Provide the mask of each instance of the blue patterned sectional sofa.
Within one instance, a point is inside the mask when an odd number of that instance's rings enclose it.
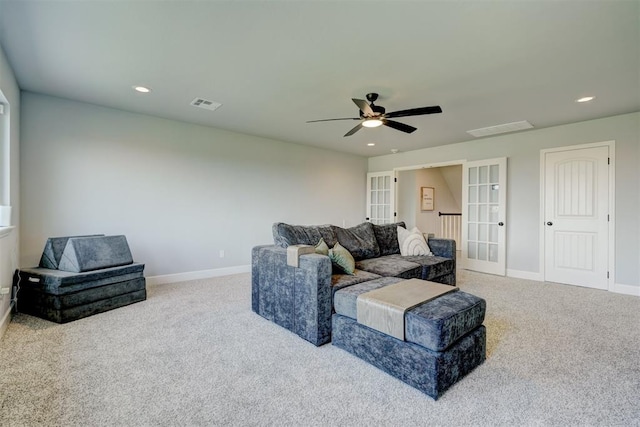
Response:
[[[267,319],[293,332],[317,346],[331,342],[333,305],[335,292],[346,287],[368,282],[390,284],[405,279],[415,278],[451,285],[456,284],[456,251],[455,240],[430,238],[428,244],[434,256],[401,256],[397,232],[397,226],[405,227],[404,222],[382,225],[376,225],[366,222],[351,228],[344,228],[332,225],[312,226],[299,226],[276,222],[272,227],[274,245],[254,247],[252,251],[252,310]],[[351,253],[355,261],[355,271],[352,276],[336,270],[328,256],[313,253],[300,256],[298,269],[287,264],[287,247],[291,245],[317,245],[322,238],[330,248],[338,242]]]

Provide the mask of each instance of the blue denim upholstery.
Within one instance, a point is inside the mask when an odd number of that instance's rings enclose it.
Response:
[[[37,316],[55,322],[64,323],[140,301],[146,300],[146,281],[143,274],[144,264],[134,263],[125,236],[91,235],[85,236],[49,238],[45,245],[39,267],[19,269],[15,272],[13,284],[17,291],[18,311]]]
[[[252,252],[252,308],[254,312],[288,329],[316,345],[321,345],[331,340],[331,317],[335,290],[350,285],[376,279],[380,276],[402,278],[427,278],[431,281],[455,285],[455,241],[447,239],[428,239],[434,257],[401,257],[397,240],[397,224],[377,225],[366,223],[347,229],[331,225],[305,226],[274,223],[272,229],[275,244],[255,247]],[[367,247],[358,252],[358,257],[386,254],[356,261],[356,275],[349,279],[339,272],[334,272],[327,256],[315,254],[301,256],[299,268],[287,266],[286,246],[300,244],[316,245],[322,237],[330,248],[337,242],[339,237],[346,241],[340,244],[349,245],[357,252],[358,241]]]
[[[483,323],[486,309],[486,303],[484,299],[461,291],[455,291],[444,295],[413,308],[405,314],[405,341],[417,344],[434,351],[443,351],[464,335]],[[351,286],[338,290],[334,296],[334,307],[336,313],[357,320],[357,297],[366,292],[386,286],[395,282],[385,282],[385,280],[395,278],[383,278]],[[396,283],[401,279],[395,279]]]
[[[486,329],[482,324],[461,338],[446,350],[441,352],[433,351],[419,345],[400,340],[362,325],[355,320],[335,313],[332,320],[333,333],[332,344],[349,352],[389,374],[414,387],[436,400],[451,386],[483,362],[486,357]]]

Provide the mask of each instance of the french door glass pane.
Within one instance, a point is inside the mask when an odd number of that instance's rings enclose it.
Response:
[[[488,167],[486,166],[481,166],[479,169],[479,183],[482,184],[488,183]]]
[[[478,254],[477,258],[480,260],[482,260],[486,261],[487,259],[487,244],[485,243],[478,243]]]
[[[469,184],[477,184],[477,167],[473,167],[469,169]]]
[[[477,240],[477,225],[474,223],[469,223],[468,226],[468,240]]]
[[[499,214],[499,206],[497,205],[490,205],[489,208],[489,222],[493,223],[497,223],[498,222]]]
[[[469,213],[469,218],[468,220],[469,222],[473,222],[477,221],[477,205],[473,204],[469,204],[468,211],[469,209],[468,215]]]
[[[485,242],[488,240],[487,229],[487,224],[478,224],[478,241]]]
[[[498,226],[495,224],[489,224],[489,239],[487,239],[491,242],[497,243],[498,241]]]
[[[479,197],[478,199],[480,203],[486,203],[487,201],[487,190],[488,186],[486,185],[479,185],[478,188]]]
[[[469,189],[469,198],[468,202],[471,203],[476,203],[477,201],[477,187],[475,186],[470,186]]]
[[[494,184],[489,187],[490,188],[489,193],[489,201],[492,203],[498,203],[499,197],[498,199],[499,193],[498,184]]]
[[[483,205],[478,205],[478,214],[479,212],[478,221],[481,222],[488,222],[487,205],[485,204],[481,204]]]
[[[477,254],[476,250],[477,244],[474,242],[468,242],[468,258],[472,259],[476,259],[477,258]]]
[[[494,262],[498,262],[498,245],[496,244],[489,244],[489,261]]]
[[[498,183],[499,177],[499,169],[498,165],[491,165],[490,168],[490,182],[493,183]]]

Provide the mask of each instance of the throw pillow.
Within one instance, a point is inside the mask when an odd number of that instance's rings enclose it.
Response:
[[[315,245],[315,253],[323,255],[328,255],[329,253],[329,248],[323,238],[320,238],[319,242]]]
[[[333,264],[337,266],[345,272],[346,274],[353,275],[355,270],[355,261],[353,257],[349,251],[338,243],[336,243],[332,249],[329,249],[328,254]]]
[[[433,255],[423,235],[417,227],[414,227],[411,231],[399,226],[397,228],[398,236],[398,240],[400,248],[400,252],[402,256],[421,255],[433,256]]]

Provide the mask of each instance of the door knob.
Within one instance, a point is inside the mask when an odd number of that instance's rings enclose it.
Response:
[[[498,225],[500,226],[504,226],[504,223],[503,222],[499,222]]]
[[[546,225],[551,226],[553,225],[553,223],[549,221],[549,222],[546,223]]]

